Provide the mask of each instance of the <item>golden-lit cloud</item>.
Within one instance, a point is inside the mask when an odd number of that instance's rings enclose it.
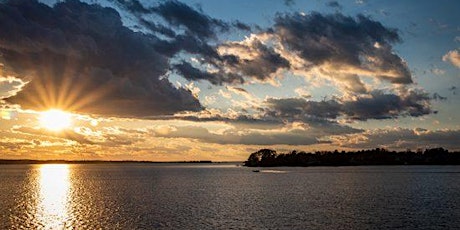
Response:
[[[458,68],[460,68],[460,52],[457,50],[451,50],[442,57],[442,60],[446,62],[450,62],[450,63]]]

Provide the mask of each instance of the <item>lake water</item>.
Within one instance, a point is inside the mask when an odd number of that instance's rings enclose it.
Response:
[[[0,229],[28,229],[32,228],[53,229],[71,228],[84,229],[274,229],[460,229],[460,166],[389,166],[278,168],[261,169],[260,173],[252,172],[253,168],[239,167],[233,164],[129,164],[12,165],[0,165]]]

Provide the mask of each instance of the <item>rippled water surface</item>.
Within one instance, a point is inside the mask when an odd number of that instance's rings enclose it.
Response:
[[[460,229],[460,166],[393,166],[278,168],[262,169],[258,173],[252,172],[252,168],[240,167],[230,164],[130,164],[0,165],[0,229],[27,229],[31,228],[54,229],[70,228],[83,229],[231,229],[402,229]]]

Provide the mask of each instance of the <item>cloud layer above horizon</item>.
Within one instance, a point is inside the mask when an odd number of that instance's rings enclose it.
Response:
[[[323,5],[333,12],[316,11],[280,12],[273,15],[269,23],[258,25],[240,20],[215,18],[198,6],[174,0],[151,2],[132,0],[115,0],[90,3],[71,0],[49,4],[36,1],[19,1],[11,0],[0,3],[0,31],[9,31],[0,35],[0,98],[3,110],[37,111],[58,108],[91,117],[142,120],[150,127],[139,131],[138,135],[171,140],[195,140],[200,142],[227,145],[304,145],[361,146],[350,142],[358,137],[367,138],[370,146],[376,133],[365,127],[380,128],[378,122],[402,119],[420,119],[438,114],[437,104],[447,103],[449,96],[430,90],[420,84],[410,63],[394,47],[404,46],[403,31],[386,25],[372,16],[360,13],[350,16],[341,11],[348,6],[332,2]],[[91,139],[91,134],[82,127],[69,133],[65,133],[52,137],[68,139],[82,145],[95,147],[101,141]],[[447,49],[437,62],[450,65],[458,75],[459,59],[458,48]],[[6,132],[44,136],[51,135],[36,129],[20,125]],[[423,135],[409,131],[414,129],[393,129],[385,137],[401,132],[405,135]],[[456,130],[442,131],[442,135],[459,136]],[[297,3],[286,0],[285,5],[292,8]],[[439,76],[447,72],[433,66]],[[441,131],[432,130],[428,136]],[[457,87],[452,83],[444,88]],[[166,126],[161,122],[173,122]],[[131,129],[127,123],[124,129]]]
[[[182,3],[175,1],[168,1],[147,9],[138,1],[119,2],[138,17],[140,23],[146,26],[147,32],[135,32],[124,26],[118,12],[114,9],[73,1],[60,2],[52,7],[33,1],[13,1],[8,4],[2,4],[2,31],[12,31],[12,33],[2,33],[0,50],[4,59],[3,64],[6,73],[29,82],[24,89],[7,101],[20,104],[23,108],[42,109],[48,107],[68,107],[75,111],[116,116],[149,116],[171,114],[182,111],[197,111],[202,109],[200,102],[187,89],[174,87],[167,79],[168,70],[173,70],[190,81],[205,80],[217,85],[228,84],[243,84],[249,80],[267,81],[279,77],[284,70],[307,77],[313,68],[326,78],[336,81],[352,92],[367,94],[368,90],[358,75],[366,75],[396,84],[409,84],[413,82],[406,64],[392,50],[391,43],[401,40],[395,30],[386,28],[382,24],[360,14],[356,19],[339,14],[325,15],[314,12],[309,15],[278,15],[272,28],[254,34],[248,39],[238,42],[219,41],[217,33],[239,28],[223,21],[211,18]],[[202,68],[195,67],[188,59],[172,65],[180,52],[194,56]],[[145,14],[161,16],[166,25],[144,19]]]

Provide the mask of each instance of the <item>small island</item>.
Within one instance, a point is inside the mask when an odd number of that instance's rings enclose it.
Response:
[[[320,151],[309,153],[302,151],[293,151],[286,153],[278,153],[274,150],[270,149],[262,149],[253,153],[249,156],[248,160],[244,162],[244,166],[253,167],[266,167],[289,166],[346,166],[369,165],[460,165],[460,152],[450,152],[443,148],[436,148],[413,151],[409,150],[403,151],[391,151],[381,148],[375,148],[377,149],[353,151]]]

